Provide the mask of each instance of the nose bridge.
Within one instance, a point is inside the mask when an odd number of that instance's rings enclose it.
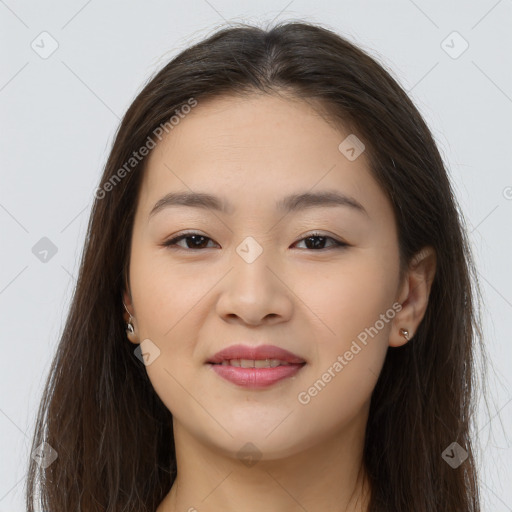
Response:
[[[241,285],[245,287],[247,285],[252,289],[260,288],[260,292],[265,291],[267,292],[277,284],[273,282],[276,278],[270,270],[274,266],[279,265],[272,256],[271,250],[268,245],[264,248],[253,236],[247,236],[235,249],[232,257],[232,261],[234,268],[232,277],[233,281],[232,285],[236,286]]]
[[[236,248],[232,255],[231,264],[232,270],[227,277],[218,305],[220,315],[236,315],[248,323],[258,323],[266,317],[287,317],[291,311],[291,297],[282,281],[275,275],[279,273],[279,264],[276,259],[272,257],[271,249],[264,249],[253,237],[246,237]]]

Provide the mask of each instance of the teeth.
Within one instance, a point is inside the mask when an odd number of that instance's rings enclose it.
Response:
[[[285,366],[290,364],[290,363],[276,359],[254,360],[250,360],[244,359],[238,360],[234,359],[229,361],[225,360],[220,363],[224,366],[229,366],[247,368],[273,368],[279,366]]]

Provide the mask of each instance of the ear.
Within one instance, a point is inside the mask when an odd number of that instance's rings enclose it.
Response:
[[[426,246],[412,258],[407,272],[400,287],[397,301],[402,305],[402,309],[396,314],[393,320],[393,327],[390,336],[389,345],[393,347],[398,347],[407,343],[407,339],[400,334],[401,327],[409,332],[409,341],[413,337],[426,312],[432,283],[436,272],[436,253],[432,246]]]
[[[131,314],[132,318],[134,316],[133,303],[131,296],[131,294],[126,288],[122,293],[122,299],[124,304],[123,309],[124,312],[123,315],[124,318],[127,322]]]
[[[138,340],[137,331],[138,333],[137,325],[134,313],[133,302],[131,297],[131,293],[125,289],[122,294],[122,299],[126,308],[123,305],[123,317],[126,325],[130,320],[130,314],[131,316],[131,322],[134,327],[134,331],[135,332],[131,333],[127,330],[126,334],[129,341],[136,344],[140,343]]]

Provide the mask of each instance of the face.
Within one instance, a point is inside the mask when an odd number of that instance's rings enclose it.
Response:
[[[338,148],[350,133],[337,130],[307,103],[263,94],[242,99],[229,97],[199,103],[150,154],[138,200],[132,238],[129,280],[130,291],[123,296],[135,320],[136,340],[150,356],[146,368],[153,387],[173,416],[175,429],[233,457],[246,442],[252,442],[267,460],[290,455],[313,446],[321,440],[340,436],[355,422],[365,423],[371,396],[396,324],[400,298],[397,233],[392,207],[370,173],[365,152],[356,158]],[[168,193],[193,193],[215,195],[219,203],[203,206],[181,201],[156,204]],[[320,202],[309,199],[286,201],[288,195],[336,193],[345,200]],[[216,353],[236,344],[248,349],[226,355],[227,363],[213,365]],[[269,352],[250,352],[263,345],[278,347]],[[269,368],[243,368],[236,365],[251,366],[254,359],[257,366],[279,365]],[[292,360],[277,349],[292,353],[296,358]]]

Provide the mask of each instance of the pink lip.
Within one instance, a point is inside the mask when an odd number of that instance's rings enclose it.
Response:
[[[281,380],[295,375],[305,364],[305,360],[290,352],[275,346],[269,345],[254,346],[238,345],[234,345],[224,349],[217,353],[207,361],[215,372],[221,377],[242,387],[255,388],[260,388],[269,386]],[[270,368],[245,368],[230,366],[224,366],[220,364],[223,360],[244,359],[252,360],[277,359],[289,363],[289,365]]]
[[[246,345],[232,345],[218,352],[206,362],[213,363],[220,363],[225,360],[240,359],[256,360],[271,359],[278,359],[293,364],[301,364],[305,362],[302,358],[290,352],[273,345],[250,346]]]

